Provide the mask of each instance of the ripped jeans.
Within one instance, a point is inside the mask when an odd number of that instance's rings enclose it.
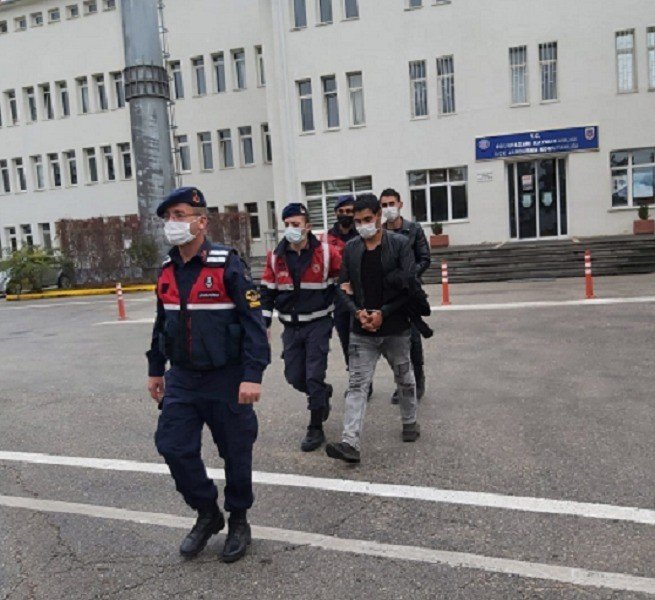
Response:
[[[396,385],[400,398],[401,421],[404,425],[416,422],[417,404],[415,378],[410,357],[410,330],[402,335],[382,337],[364,336],[351,332],[349,347],[349,388],[345,401],[344,428],[342,440],[360,451],[360,441],[367,404],[369,386],[374,376],[376,365],[380,356],[384,356],[393,371]]]

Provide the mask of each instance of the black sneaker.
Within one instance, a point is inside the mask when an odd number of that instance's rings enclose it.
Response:
[[[213,510],[199,512],[197,520],[195,524],[189,533],[184,539],[180,547],[180,554],[185,557],[190,558],[197,556],[203,550],[211,536],[220,532],[225,527],[225,520],[221,511],[217,507]]]
[[[319,448],[325,441],[325,436],[322,428],[318,427],[309,426],[306,434],[301,443],[301,450],[304,452],[311,452]]]
[[[327,384],[327,389],[328,393],[326,402],[326,406],[323,410],[323,414],[322,421],[324,422],[328,420],[330,414],[331,408],[330,400],[333,394],[333,387],[331,384]]]
[[[402,437],[403,442],[413,442],[417,440],[420,436],[420,428],[419,423],[416,422],[408,424],[403,424]]]
[[[248,547],[251,543],[251,532],[250,525],[245,521],[234,521],[230,520],[229,525],[228,532],[223,550],[221,554],[222,561],[226,563],[232,563],[237,561],[245,555]]]
[[[331,458],[342,460],[350,464],[360,463],[360,451],[344,442],[337,443],[329,443],[326,447],[326,454]]]

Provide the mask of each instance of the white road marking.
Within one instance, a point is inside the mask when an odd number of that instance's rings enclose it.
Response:
[[[154,324],[154,318],[150,317],[138,319],[130,319],[128,316],[128,319],[123,321],[118,320],[95,323],[94,326],[119,325],[149,324]]]
[[[432,312],[450,312],[465,311],[488,310],[506,310],[528,308],[561,307],[574,306],[602,306],[624,304],[655,303],[655,296],[647,296],[645,297],[611,298],[601,298],[589,300],[547,301],[521,302],[505,303],[475,304],[455,304],[447,306],[431,306]]]
[[[16,306],[4,307],[0,308],[0,311],[12,311],[38,309],[43,309],[86,305],[107,304],[116,304],[116,299],[111,300],[99,300],[79,301],[57,302],[44,302],[37,304],[23,304]],[[146,302],[154,302],[154,297],[150,297],[146,298],[125,298],[128,304]],[[31,301],[23,301],[27,303]]]
[[[315,489],[333,492],[361,494],[371,496],[471,506],[486,508],[610,520],[655,525],[655,510],[641,508],[563,500],[505,495],[494,493],[448,490],[429,487],[375,483],[355,480],[324,478],[291,474],[254,471],[253,482],[264,485]],[[168,467],[162,463],[150,463],[127,460],[48,455],[46,454],[0,451],[0,461],[88,468],[99,470],[162,474],[168,474]],[[224,471],[220,469],[206,469],[210,478],[224,480]]]
[[[422,547],[388,544],[363,540],[342,538],[294,530],[253,526],[252,531],[254,538],[267,541],[311,547],[329,551],[421,563],[446,565],[453,568],[463,568],[517,576],[530,579],[548,580],[578,586],[586,586],[624,591],[655,594],[655,579],[619,573],[597,571],[554,565],[491,557],[469,553],[445,551]],[[187,529],[193,525],[194,519],[169,514],[135,511],[112,507],[10,496],[0,496],[0,506],[43,512],[59,513],[180,529]]]

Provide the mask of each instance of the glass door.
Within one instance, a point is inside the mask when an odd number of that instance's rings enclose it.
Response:
[[[567,234],[566,201],[566,176],[565,159],[557,159],[553,158],[534,161],[525,161],[508,164],[510,234],[512,239],[536,239],[557,237]]]

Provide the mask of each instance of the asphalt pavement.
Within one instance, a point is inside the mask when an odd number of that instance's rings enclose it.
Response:
[[[250,514],[255,536],[251,553],[239,563],[227,566],[217,559],[224,536],[215,536],[198,560],[184,561],[176,550],[193,515],[178,495],[152,442],[158,411],[146,391],[146,357],[155,302],[152,293],[127,296],[128,322],[118,322],[113,297],[0,304],[0,599],[172,598],[375,598],[512,599],[647,598],[655,596],[655,511],[653,363],[655,275],[596,279],[596,294],[605,304],[585,302],[583,279],[451,286],[452,309],[441,310],[439,288],[432,288],[434,337],[425,344],[428,391],[420,407],[421,439],[414,444],[402,443],[398,407],[389,403],[394,384],[389,367],[380,362],[364,428],[361,465],[353,467],[327,458],[323,451],[305,455],[298,449],[308,417],[303,397],[284,382],[278,323],[273,334],[273,362],[266,374],[259,407],[260,435],[255,450],[256,503]],[[329,440],[339,440],[347,379],[338,342],[334,337],[328,379],[335,386],[334,408],[325,430]],[[220,478],[222,464],[208,434],[202,451],[213,476]]]

